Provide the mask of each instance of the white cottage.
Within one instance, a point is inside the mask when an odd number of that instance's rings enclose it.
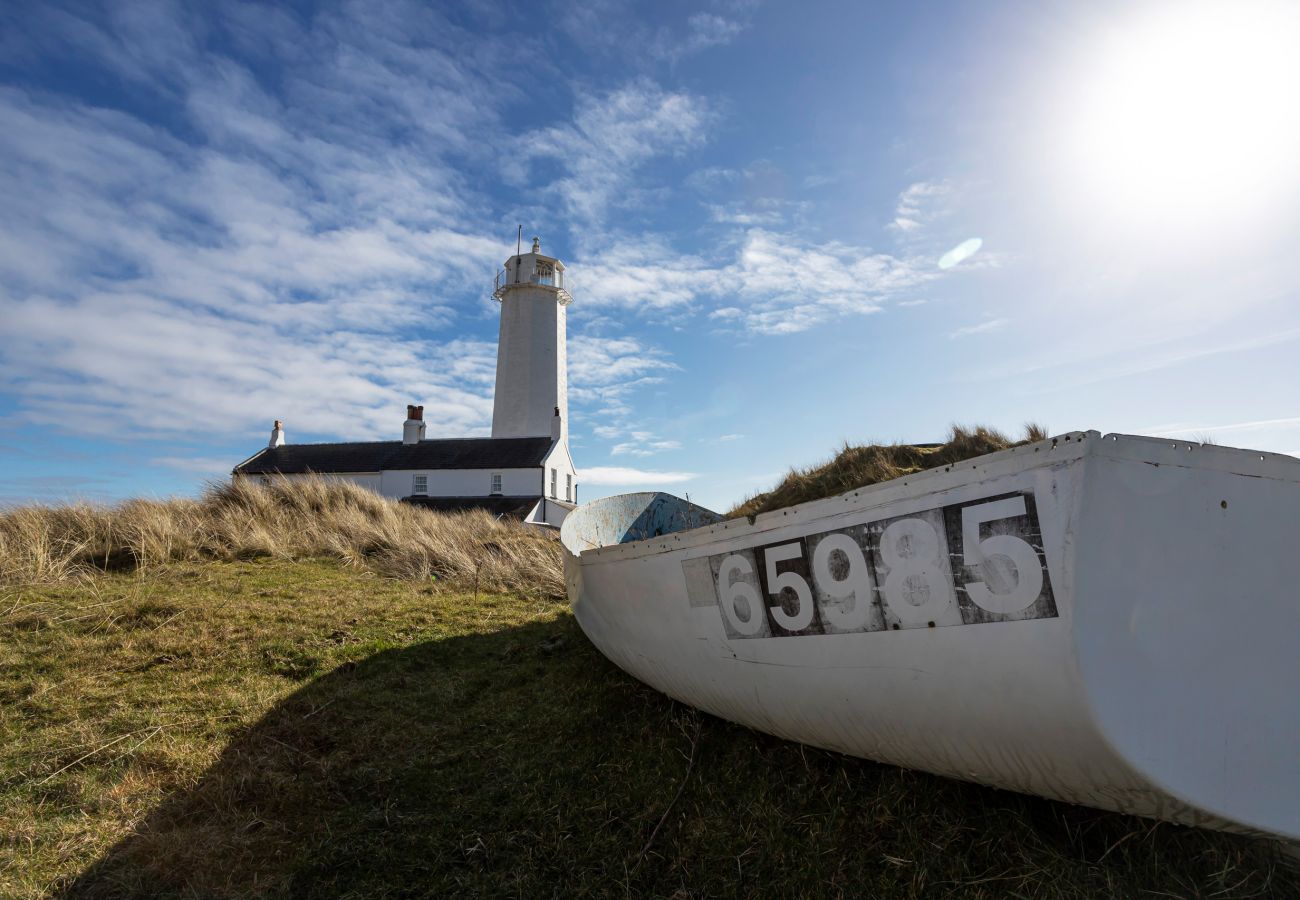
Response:
[[[539,240],[534,238],[531,252],[513,255],[497,275],[493,296],[502,304],[491,438],[427,439],[422,406],[409,405],[401,441],[288,444],[282,422],[277,420],[268,446],[234,468],[233,477],[266,480],[317,475],[353,482],[385,496],[439,510],[481,509],[541,526],[558,527],[577,501],[577,474],[568,447],[566,308],[572,298],[564,287],[564,264],[541,254]]]

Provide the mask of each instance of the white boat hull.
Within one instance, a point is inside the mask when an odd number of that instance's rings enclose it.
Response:
[[[692,527],[717,517],[665,494],[624,495],[588,503],[569,515],[562,529],[569,596],[584,633],[618,666],[667,695],[720,717],[791,740],[946,776],[1110,810],[1241,832],[1300,840],[1300,651],[1300,599],[1292,560],[1300,550],[1300,462],[1291,457],[1087,431],[763,515]]]

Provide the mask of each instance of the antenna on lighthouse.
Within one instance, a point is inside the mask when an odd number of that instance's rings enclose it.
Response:
[[[517,256],[521,254],[522,225],[522,224],[518,225],[517,238]]]

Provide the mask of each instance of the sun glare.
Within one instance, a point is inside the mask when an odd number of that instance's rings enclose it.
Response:
[[[1053,182],[1094,227],[1161,227],[1166,234],[1258,221],[1295,204],[1300,179],[1300,6],[1276,2],[1183,2],[1127,13],[1086,44],[1055,105],[1060,121],[1052,160]]]

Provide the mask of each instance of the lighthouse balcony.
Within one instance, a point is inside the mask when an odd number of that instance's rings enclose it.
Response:
[[[522,266],[516,271],[506,268],[499,270],[495,275],[493,298],[500,301],[506,292],[515,287],[541,287],[548,288],[556,292],[559,302],[563,305],[568,305],[571,301],[571,295],[562,286],[563,275],[553,265],[538,263],[530,271]]]

